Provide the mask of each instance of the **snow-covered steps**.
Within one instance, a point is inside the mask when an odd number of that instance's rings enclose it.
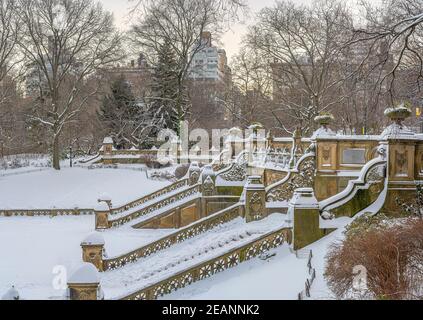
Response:
[[[126,204],[118,207],[111,210],[112,215],[118,218],[124,217],[153,203],[163,200],[180,192],[184,190],[189,189],[189,182],[187,179],[183,179],[161,189],[151,193],[141,198]]]
[[[242,262],[249,260],[271,249],[291,241],[291,229],[285,226],[285,215],[275,214],[261,221],[248,224],[241,218],[222,225],[199,236],[164,250],[152,256],[118,270],[107,272],[101,274],[101,283],[107,299],[155,299],[192,283],[209,277],[214,274],[235,266]]]
[[[187,199],[200,196],[201,186],[196,184],[195,186],[185,187],[180,190],[178,189],[159,197],[154,198],[148,201],[144,202],[140,205],[132,207],[126,207],[124,211],[121,212],[108,221],[109,228],[114,228],[122,226],[131,222],[137,219],[154,213],[164,208],[169,209],[173,206],[187,201]]]
[[[132,251],[121,255],[115,255],[112,257],[103,259],[103,270],[114,270],[125,266],[130,263],[133,263],[141,259],[168,248],[200,235],[201,234],[221,226],[242,216],[242,204],[237,204],[198,221],[190,225],[175,232],[169,234],[157,240]],[[143,233],[149,231],[151,230],[144,230]]]

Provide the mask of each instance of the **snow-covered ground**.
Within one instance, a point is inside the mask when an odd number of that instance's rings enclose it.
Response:
[[[64,168],[60,171],[46,169],[42,171],[5,176],[1,174],[10,174],[13,170],[0,171],[0,209],[50,209],[54,208],[65,209],[81,208],[86,209],[94,208],[97,204],[97,200],[102,194],[106,193],[112,197],[114,206],[120,206],[166,186],[170,182],[148,180],[145,172],[121,169],[99,169],[89,170],[85,168]],[[18,173],[23,170],[19,168]]]
[[[38,217],[28,218],[24,217],[0,218],[0,297],[14,284],[23,299],[59,299],[64,295],[65,290],[56,290],[53,286],[53,281],[56,275],[52,273],[56,266],[65,266],[69,277],[82,261],[82,250],[79,244],[94,231],[94,217],[90,216],[80,217],[58,217],[54,218],[44,217]],[[103,233],[106,243],[107,254],[111,256],[127,252],[154,241],[168,234],[170,230],[143,230],[117,229]]]

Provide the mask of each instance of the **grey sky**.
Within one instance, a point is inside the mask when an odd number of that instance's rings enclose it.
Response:
[[[131,24],[128,20],[128,15],[130,4],[127,0],[99,0],[106,8],[114,13],[116,21],[119,26],[124,29]],[[223,46],[226,50],[228,54],[229,58],[236,54],[241,43],[242,37],[246,31],[246,26],[241,24],[233,26],[231,30],[224,35],[221,40]],[[275,2],[275,0],[248,0],[249,5],[252,11],[252,12],[256,12],[263,8],[267,6],[272,6]],[[312,3],[314,0],[295,0],[296,2],[305,3]],[[353,0],[349,0],[350,2],[355,1]],[[251,23],[251,20],[246,22]]]

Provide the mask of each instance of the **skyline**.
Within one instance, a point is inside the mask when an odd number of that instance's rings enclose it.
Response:
[[[237,53],[242,41],[242,37],[247,33],[247,25],[242,23],[237,23],[232,26],[230,30],[225,33],[219,41],[219,45],[225,49],[229,60]],[[126,29],[130,23],[128,21],[128,16],[131,5],[128,0],[123,0],[119,1],[113,0],[99,0],[104,6],[108,10],[112,11],[114,15],[117,26],[124,30]],[[275,3],[275,0],[247,0],[251,11],[251,15],[253,15],[262,9]],[[299,2],[307,4],[312,2],[312,0],[297,0]],[[246,22],[251,24],[251,19]],[[126,3],[122,6],[122,2]]]

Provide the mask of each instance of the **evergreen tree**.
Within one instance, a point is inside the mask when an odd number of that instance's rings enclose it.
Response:
[[[139,116],[139,109],[130,84],[123,75],[111,83],[111,93],[104,98],[102,106],[98,114],[100,121],[102,121],[108,130],[110,135],[114,140],[118,149],[128,148],[130,145],[131,128],[133,123],[136,122]]]
[[[173,49],[169,42],[165,42],[160,48],[158,55],[158,60],[154,70],[152,85],[152,108],[157,112],[159,112],[164,120],[166,128],[177,132],[179,127],[180,115],[178,111],[177,101],[179,95],[177,75],[178,65]]]

